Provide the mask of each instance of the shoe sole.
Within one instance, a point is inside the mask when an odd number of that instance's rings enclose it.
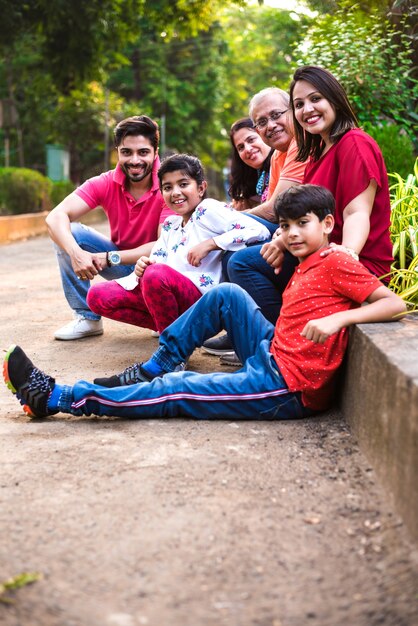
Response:
[[[221,357],[220,361],[220,365],[231,367],[238,368],[242,367],[244,365],[239,361],[235,361],[223,360]]]
[[[209,354],[216,356],[222,356],[227,355],[235,353],[234,352],[232,348],[228,349],[223,349],[208,348],[204,346],[202,346],[202,350],[208,353]]]
[[[12,353],[15,349],[17,345],[13,345],[9,347],[6,353],[3,364],[3,376],[5,383],[7,387],[18,399],[23,408],[23,410],[28,416],[32,418],[36,417],[34,413],[33,413],[28,405],[23,404],[22,400],[11,382],[8,370],[8,366],[9,358]]]
[[[101,331],[93,331],[74,336],[69,337],[53,335],[56,340],[65,341],[70,341],[77,340],[92,336],[98,336],[103,334],[103,330],[99,330]]]

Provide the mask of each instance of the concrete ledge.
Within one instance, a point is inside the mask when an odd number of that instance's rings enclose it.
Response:
[[[385,324],[366,324],[353,328],[350,337],[346,373],[341,401],[343,413],[358,438],[361,449],[369,460],[382,484],[391,493],[395,506],[414,538],[418,540],[418,336],[418,317],[410,315],[395,323]]]
[[[10,216],[0,216],[0,244],[7,243],[46,233],[47,231],[45,223],[45,219],[49,212],[45,211],[44,212],[32,214],[25,214]]]
[[[32,213],[9,216],[0,216],[0,244],[10,243],[31,237],[40,235],[47,234],[47,228],[45,223],[45,219],[49,212],[45,211],[38,213]],[[86,224],[92,224],[100,222],[105,219],[105,215],[102,209],[98,208],[85,215],[80,221]]]

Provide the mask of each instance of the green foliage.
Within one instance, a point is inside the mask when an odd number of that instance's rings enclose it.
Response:
[[[77,183],[83,180],[104,170],[104,146],[106,125],[111,129],[122,116],[123,100],[110,92],[107,97],[103,86],[93,81],[81,89],[72,90],[68,95],[59,96],[54,109],[49,115],[49,126],[48,143],[58,143],[63,145],[70,151],[71,179]],[[106,120],[106,108],[109,113]]]
[[[229,151],[227,131],[234,120],[247,115],[249,98],[257,91],[270,85],[287,87],[292,45],[298,35],[301,22],[290,12],[264,7],[248,7],[244,10],[232,6],[220,12],[211,27],[191,38],[163,37],[150,20],[140,19],[137,41],[128,45],[123,52],[130,63],[110,73],[108,86],[128,101],[124,109],[124,114],[146,113],[165,123],[166,148],[180,151],[195,152],[207,165],[221,170]]]
[[[56,181],[52,182],[52,186],[50,195],[52,206],[55,207],[71,193],[75,190],[75,185],[70,181]]]
[[[402,128],[396,124],[376,126],[371,124],[365,124],[362,128],[376,140],[382,152],[388,172],[397,172],[401,177],[406,177],[410,171],[410,165],[414,160],[414,147],[410,138]]]
[[[223,57],[224,80],[223,85],[223,111],[226,124],[228,128],[236,118],[248,115],[248,102],[255,93],[269,86],[277,86],[287,90],[289,81],[289,72],[297,57],[293,54],[294,42],[299,40],[300,32],[308,21],[304,17],[288,11],[281,11],[268,7],[249,7],[244,11],[231,8],[223,12],[220,18],[222,29],[221,33],[225,46]]]
[[[52,185],[51,181],[38,172],[24,168],[0,168],[0,215],[11,214],[18,214],[40,212],[51,208],[50,192]]]
[[[167,36],[189,36],[207,28],[212,24],[219,9],[228,3],[244,4],[243,0],[75,0],[68,2],[61,0],[27,0],[23,3],[12,3],[6,0],[0,0],[1,21],[0,28],[1,41],[7,41],[9,45],[30,32],[37,33],[39,45],[45,68],[52,78],[54,84],[61,93],[68,94],[72,89],[81,88],[83,83],[98,79],[103,71],[120,64],[122,48],[137,35],[139,21],[145,17],[158,32],[165,31]]]
[[[418,158],[414,167],[414,173],[409,175],[404,179],[397,173],[389,175],[395,182],[390,186],[391,196],[391,225],[390,229],[393,246],[394,263],[393,263],[389,288],[402,297],[407,303],[410,310],[418,311]]]
[[[387,20],[375,14],[366,15],[350,2],[340,2],[340,8],[332,15],[324,15],[317,18],[309,27],[297,48],[298,56],[298,64],[313,64],[325,67],[335,74],[345,87],[361,124],[366,122],[377,125],[386,119],[399,121],[413,136],[418,118],[414,110],[418,96],[417,83],[411,79],[412,66],[410,41],[406,35],[394,31]]]
[[[0,602],[9,604],[14,603],[12,599],[6,596],[7,592],[19,589],[29,584],[31,584],[41,579],[43,575],[37,572],[25,572],[20,574],[1,583],[0,584]]]

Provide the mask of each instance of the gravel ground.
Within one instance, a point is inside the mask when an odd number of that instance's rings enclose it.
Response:
[[[418,552],[350,432],[337,410],[311,420],[285,422],[227,421],[82,419],[59,415],[49,420],[29,420],[3,384],[1,388],[0,582],[27,571],[41,574],[39,581],[0,596],[0,623],[8,626],[411,626],[418,623]],[[53,331],[70,319],[62,293],[52,247],[46,236],[1,247],[1,349],[18,342],[38,365],[64,382],[114,373],[140,357],[150,355],[158,342],[146,331],[105,320],[105,335],[76,342],[54,342]],[[196,351],[189,366],[201,372],[219,367],[217,359]]]

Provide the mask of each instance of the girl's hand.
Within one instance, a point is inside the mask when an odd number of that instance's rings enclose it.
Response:
[[[341,312],[324,317],[308,321],[300,335],[316,343],[322,344],[333,334],[340,331],[346,324],[343,317],[344,316],[339,314],[345,312]]]
[[[202,242],[191,248],[188,252],[187,256],[187,260],[193,267],[198,267],[203,259],[212,251],[219,248],[218,247],[213,239],[209,239]]]
[[[262,246],[260,253],[264,259],[268,264],[274,268],[274,271],[277,275],[280,271],[282,266],[284,256],[283,245],[280,237],[276,237],[276,238]]]
[[[155,261],[150,259],[149,257],[143,256],[138,259],[134,269],[136,276],[141,277],[148,266],[154,263],[155,263]]]
[[[330,243],[328,247],[323,251],[320,254],[321,257],[325,257],[334,252],[339,251],[344,253],[350,256],[356,260],[359,260],[359,257],[355,250],[347,247],[341,244]]]

